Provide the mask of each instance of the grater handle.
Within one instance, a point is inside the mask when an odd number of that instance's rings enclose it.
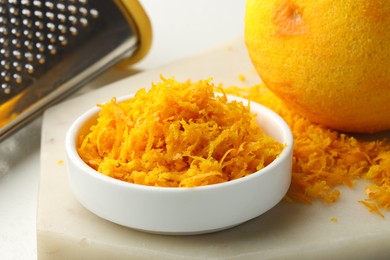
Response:
[[[151,23],[146,13],[141,5],[138,0],[114,0],[117,5],[124,14],[128,22],[133,26],[137,33],[139,37],[139,48],[129,57],[120,62],[117,66],[127,66],[135,63],[139,61],[146,56],[151,47],[152,41],[152,28]]]

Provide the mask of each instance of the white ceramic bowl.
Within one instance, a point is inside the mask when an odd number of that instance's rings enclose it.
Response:
[[[146,186],[129,183],[111,178],[99,173],[85,164],[79,156],[75,146],[77,137],[81,131],[87,131],[95,121],[99,110],[96,106],[80,116],[72,125],[66,135],[65,146],[66,150],[70,185],[75,196],[84,207],[102,218],[124,226],[149,232],[168,234],[194,234],[212,232],[232,227],[256,217],[267,211],[277,204],[285,195],[290,185],[291,179],[293,139],[290,129],[283,119],[269,109],[251,101],[251,111],[257,114],[257,121],[267,134],[286,145],[279,157],[274,160],[271,164],[259,171],[243,178],[219,184],[190,188],[177,188],[155,187]],[[247,100],[232,96],[228,96],[229,100],[238,100],[247,105]]]

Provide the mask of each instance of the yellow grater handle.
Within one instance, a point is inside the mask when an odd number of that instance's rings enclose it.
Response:
[[[152,29],[150,21],[145,11],[141,5],[138,0],[114,0],[120,9],[124,14],[128,22],[133,28],[138,35],[139,43],[138,49],[128,58],[121,62],[118,66],[127,66],[137,62],[146,56],[151,46],[152,40]]]

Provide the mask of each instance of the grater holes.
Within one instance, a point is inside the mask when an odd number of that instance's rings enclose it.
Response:
[[[11,66],[9,61],[4,60],[3,59],[0,63],[2,67],[6,70],[9,70]]]
[[[39,30],[43,30],[44,29],[44,25],[42,21],[35,21],[34,23],[35,27],[39,29]]]
[[[75,15],[77,12],[77,8],[73,5],[69,5],[67,9],[68,9],[69,13]]]
[[[39,42],[35,44],[37,45],[35,46],[38,51],[42,53],[45,51],[45,45],[43,45],[43,44]]]
[[[2,83],[1,86],[1,90],[2,88],[3,93],[8,94],[12,93],[11,92],[11,87],[10,85],[6,83]],[[1,76],[3,77],[2,74]]]
[[[33,32],[30,30],[27,29],[23,31],[23,33],[24,37],[25,37],[30,40],[33,38]]]
[[[22,20],[22,24],[26,27],[28,28],[32,28],[33,22],[29,19],[26,18]]]
[[[68,44],[68,40],[65,36],[61,35],[58,37],[58,39],[59,43],[63,46],[66,46]]]
[[[43,7],[42,6],[42,2],[38,0],[34,0],[33,3],[33,5],[39,8]]]
[[[53,10],[54,8],[54,4],[50,1],[45,1],[45,5],[48,9]]]
[[[0,16],[0,24],[6,25],[8,22],[6,18],[2,16]]]
[[[48,22],[46,25],[47,29],[51,32],[55,32],[56,28],[55,24],[51,22]]]
[[[14,50],[12,53],[13,56],[18,60],[20,60],[22,57],[22,55],[20,51],[18,50]]]
[[[63,13],[59,13],[58,15],[57,13],[57,18],[60,23],[65,23],[66,21],[66,17]]]
[[[96,18],[95,19],[98,17],[99,13],[96,9],[91,9],[90,12],[90,16],[91,14],[92,18]]]
[[[50,53],[50,54],[55,55],[57,52],[57,48],[53,45],[49,44],[48,47],[47,47]]]
[[[34,16],[38,18],[39,19],[43,19],[43,12],[39,10],[35,10],[34,12]]]
[[[50,12],[46,12],[46,16],[49,20],[53,21],[55,18],[55,17],[54,13]]]
[[[16,71],[20,72],[22,69],[21,63],[17,61],[14,61],[12,64],[12,65]]]
[[[56,7],[59,11],[64,12],[66,9],[65,5],[62,3],[58,3],[57,2]]]
[[[20,19],[16,17],[12,17],[10,20],[10,23],[14,26],[19,26],[20,24]]]
[[[7,47],[9,45],[9,41],[6,39],[2,37],[0,39],[0,45],[4,47]]]
[[[21,48],[21,44],[19,39],[17,38],[15,38],[11,40],[12,46],[13,44],[15,48]]]
[[[22,82],[22,78],[20,74],[15,73],[14,75],[13,73],[13,77],[14,81],[18,84],[21,84]],[[21,70],[20,68],[19,72]]]
[[[38,41],[43,41],[45,39],[45,35],[40,31],[36,31],[35,34],[36,39],[40,40]]]
[[[26,61],[31,62],[33,61],[34,57],[32,53],[31,52],[27,52],[24,54]]]
[[[76,36],[78,33],[78,32],[77,28],[76,28],[72,26],[68,28],[70,29],[69,30],[72,35],[72,36]]]
[[[18,9],[14,7],[10,7],[9,9],[9,13],[15,16],[19,15],[19,9]]]
[[[44,55],[40,53],[39,52],[36,56],[36,61],[37,59],[38,63],[42,65],[43,64],[46,62],[46,58],[45,55]]]
[[[30,0],[21,0],[21,4],[25,6],[30,6]]]
[[[20,28],[12,28],[11,31],[11,33],[14,37],[19,38],[20,38],[21,34],[22,34]]]
[[[10,53],[8,49],[6,49],[2,48],[1,50],[0,48],[0,53],[3,57],[8,58],[10,57]]]
[[[10,82],[11,80],[11,74],[7,71],[2,71],[0,74],[2,78],[3,78],[5,82]]]
[[[31,65],[33,64],[27,63],[25,65],[25,70],[26,70],[28,74],[33,74],[34,72],[34,67]]]
[[[7,36],[9,33],[7,28],[3,26],[1,26],[0,29],[0,34],[5,35],[3,36]]]
[[[73,25],[76,25],[77,23],[77,18],[75,16],[71,15],[68,17],[68,21]]]
[[[31,11],[28,9],[22,9],[22,15],[26,17],[31,17],[32,15]]]
[[[88,10],[84,7],[80,7],[79,9],[79,13],[84,16],[87,16],[88,14]]]
[[[65,25],[61,24],[59,24],[57,28],[61,34],[65,34],[67,31],[67,27]]]
[[[89,7],[87,0],[62,0],[58,1],[50,0],[46,1],[42,0],[0,0],[0,83],[7,84],[0,88],[0,101],[2,94],[15,94],[22,90],[22,85],[27,86],[46,71],[49,66],[56,65],[54,56],[63,54],[66,48],[75,42],[75,38],[83,35],[94,20],[99,19],[99,13],[96,9]]]
[[[87,19],[83,17],[82,16],[79,20],[81,25],[84,27],[87,27],[88,25],[88,19]]]
[[[48,33],[47,36],[48,41],[53,44],[54,43],[56,42],[56,38],[54,34],[50,33]]]

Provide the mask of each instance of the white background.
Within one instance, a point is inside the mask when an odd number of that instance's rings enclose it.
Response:
[[[135,68],[145,70],[165,65],[185,57],[193,55],[243,35],[245,0],[198,0],[194,1],[186,0],[141,0],[153,26],[153,45],[148,55]],[[40,139],[42,118],[39,118],[6,140],[0,143],[0,259],[36,259],[36,216],[39,173]]]

